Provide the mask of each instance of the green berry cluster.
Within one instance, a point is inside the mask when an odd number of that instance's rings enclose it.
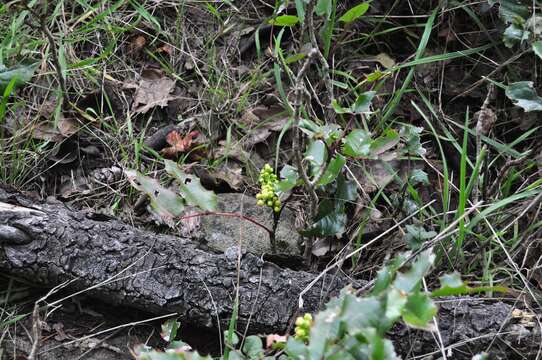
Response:
[[[278,182],[277,176],[274,172],[272,167],[267,163],[263,168],[260,173],[259,182],[261,189],[260,193],[256,194],[257,201],[257,205],[262,206],[267,206],[273,209],[276,213],[280,212],[281,203],[276,192],[275,193],[274,187]]]
[[[310,329],[312,325],[313,321],[312,315],[308,313],[306,313],[303,317],[299,317],[296,319],[295,326],[296,324],[295,331],[295,338],[305,342],[309,340],[310,333]]]

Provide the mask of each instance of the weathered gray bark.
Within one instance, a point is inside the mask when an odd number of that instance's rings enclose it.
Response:
[[[36,203],[22,196],[8,193],[0,188],[0,203],[15,203],[17,207],[0,206],[0,270],[52,287],[67,280],[78,279],[69,286],[75,291],[106,282],[89,293],[104,301],[130,306],[158,314],[177,312],[185,322],[208,326],[216,326],[218,316],[224,326],[231,317],[235,294],[235,287],[239,275],[239,324],[243,327],[250,319],[250,327],[253,332],[285,331],[298,306],[298,295],[315,277],[311,273],[285,269],[251,254],[243,254],[238,275],[236,247],[220,254],[198,249],[195,243],[185,239],[143,231],[109,218],[104,221],[89,219],[85,213],[71,210],[61,203]],[[305,311],[314,311],[325,301],[328,291],[335,293],[348,283],[344,277],[327,276],[304,295]]]
[[[201,326],[216,327],[218,317],[224,327],[231,316],[237,279],[237,254],[235,250],[219,254],[202,250],[189,240],[140,230],[111,219],[93,219],[83,212],[70,210],[63,203],[38,203],[16,193],[10,193],[0,188],[0,270],[51,287],[68,280],[77,279],[70,284],[70,290],[76,291],[101,284],[89,293],[105,302],[138,308],[155,314],[178,313],[184,323],[192,323]],[[478,298],[451,299],[440,306],[439,328],[443,343],[447,346],[466,341],[450,358],[461,359],[490,347],[493,358],[514,358],[516,348],[524,358],[534,358],[540,343],[539,327],[519,323],[519,319],[509,317],[514,306],[502,302],[488,301]],[[296,313],[299,293],[315,278],[314,274],[282,268],[250,254],[244,254],[241,261],[239,277],[239,324],[243,326],[250,322],[251,332],[271,333],[284,331]],[[398,353],[405,358],[439,350],[432,333],[409,330],[398,325],[391,334]],[[304,295],[304,312],[315,312],[330,294],[334,294],[350,282],[344,276],[329,276],[321,281]]]

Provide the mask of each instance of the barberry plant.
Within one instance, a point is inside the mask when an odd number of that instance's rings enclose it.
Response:
[[[273,169],[268,163],[261,170],[259,178],[259,182],[261,190],[256,196],[257,200],[257,205],[262,206],[267,206],[271,208],[275,213],[279,213],[281,209],[281,202],[275,188],[278,183],[278,178]]]
[[[296,319],[295,325],[295,338],[304,342],[308,342],[310,335],[310,330],[313,323],[313,318],[311,314],[307,313],[303,315],[305,316],[301,316]]]

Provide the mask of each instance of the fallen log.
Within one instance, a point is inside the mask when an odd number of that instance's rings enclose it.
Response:
[[[183,322],[208,327],[226,326],[233,312],[235,293],[238,285],[239,301],[238,322],[240,330],[249,324],[251,333],[283,333],[297,313],[299,294],[315,278],[316,274],[284,268],[251,254],[243,254],[238,264],[238,248],[231,248],[223,253],[215,253],[203,250],[190,240],[137,229],[113,219],[94,216],[88,213],[72,210],[59,201],[40,202],[0,187],[0,270],[49,287],[69,281],[68,289],[73,292],[88,289],[87,294],[108,303],[141,309],[159,315],[176,312]],[[439,319],[440,340],[432,333],[424,333],[397,326],[390,335],[399,353],[407,357],[436,351],[438,358],[440,342],[454,353],[453,359],[470,358],[471,353],[487,350],[493,355],[512,358],[515,350],[523,355],[537,353],[540,342],[540,332],[538,327],[511,316],[514,307],[507,303],[468,297],[448,300],[440,306]],[[329,297],[351,282],[346,276],[329,274],[304,294],[304,312],[316,312]]]

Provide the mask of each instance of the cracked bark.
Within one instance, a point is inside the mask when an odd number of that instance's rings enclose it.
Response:
[[[83,212],[70,210],[60,202],[44,203],[32,200],[21,194],[0,188],[0,270],[51,288],[70,279],[69,291],[78,291],[104,282],[88,294],[108,303],[141,309],[158,315],[177,312],[183,322],[208,327],[216,327],[218,317],[223,327],[231,316],[237,278],[237,253],[234,249],[223,254],[213,253],[199,249],[191,240],[140,230],[112,219],[95,217]],[[439,307],[439,329],[445,345],[464,345],[454,347],[454,359],[469,358],[470,354],[489,349],[492,355],[513,358],[517,349],[523,357],[537,353],[540,342],[540,333],[537,326],[520,324],[518,319],[509,317],[513,306],[500,301],[489,301],[478,298],[449,299]],[[280,267],[250,254],[244,254],[241,261],[239,277],[240,306],[237,320],[241,330],[250,321],[250,333],[262,333],[283,332],[296,314],[299,293],[315,278],[314,274]],[[398,325],[390,334],[399,354],[423,354],[438,350],[433,334],[410,330]],[[327,299],[349,283],[347,277],[329,275],[304,295],[304,312],[315,312]]]

